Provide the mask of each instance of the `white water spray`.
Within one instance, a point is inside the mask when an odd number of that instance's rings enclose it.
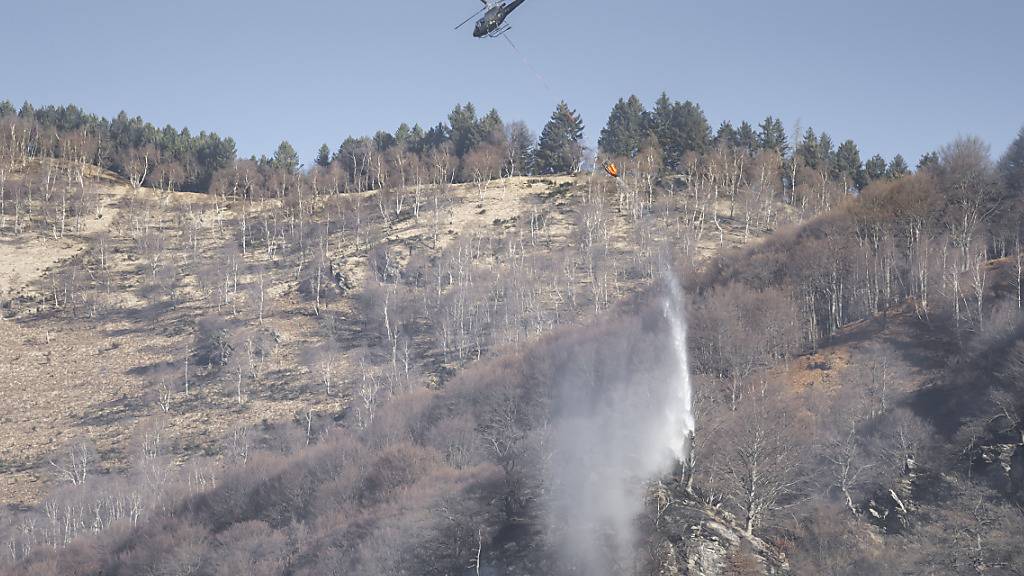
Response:
[[[669,322],[676,363],[676,381],[672,400],[666,408],[667,416],[666,420],[668,444],[680,464],[685,464],[688,459],[691,440],[695,432],[695,420],[692,404],[692,386],[690,377],[688,352],[686,339],[687,331],[683,309],[682,291],[674,275],[670,271],[666,274],[669,291],[663,304],[665,316]]]
[[[638,574],[639,551],[643,549],[635,520],[643,513],[649,482],[688,466],[695,425],[693,411],[682,289],[666,270],[665,294],[650,312],[664,314],[665,322],[646,322],[643,315],[623,319],[623,323],[601,329],[590,338],[574,339],[558,364],[559,381],[548,443],[553,456],[546,459],[545,476],[548,522],[552,529],[552,548],[559,551],[566,569],[553,573],[582,573],[592,576],[617,576]]]

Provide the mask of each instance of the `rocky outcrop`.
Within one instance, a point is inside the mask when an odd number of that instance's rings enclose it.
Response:
[[[652,542],[658,564],[656,574],[667,576],[719,576],[727,573],[727,569],[740,559],[758,567],[759,572],[768,575],[789,574],[789,567],[784,555],[759,538],[745,534],[732,517],[728,514],[695,502],[677,487],[667,488],[664,511],[659,518]]]
[[[992,474],[1005,479],[1007,494],[1019,502],[1024,503],[1024,444],[1001,444],[980,445],[976,450],[972,463],[976,472]],[[993,482],[1002,482],[993,476]]]
[[[909,456],[905,462],[902,475],[891,488],[884,488],[876,492],[869,500],[865,508],[870,521],[892,535],[910,528],[910,516],[914,508],[914,496],[915,484],[921,475],[915,460]]]

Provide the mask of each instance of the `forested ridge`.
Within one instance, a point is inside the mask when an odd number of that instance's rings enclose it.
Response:
[[[561,102],[537,140],[526,125],[459,104],[446,121],[428,130],[414,126],[322,146],[310,168],[285,141],[271,157],[238,159],[231,139],[154,127],[123,115],[109,121],[67,108],[0,107],[0,237],[5,243],[66,242],[82,247],[30,279],[14,278],[0,286],[3,322],[35,344],[3,358],[10,368],[45,352],[45,366],[61,365],[64,340],[93,339],[106,367],[66,367],[46,384],[68,399],[58,423],[71,432],[47,443],[35,422],[5,411],[0,471],[19,490],[27,477],[47,490],[9,499],[0,517],[1,571],[23,574],[570,574],[597,568],[611,574],[1024,574],[1024,379],[1024,255],[1020,248],[1024,202],[1024,132],[997,158],[978,138],[962,137],[921,158],[913,170],[902,157],[861,159],[857,145],[811,129],[787,130],[780,119],[711,128],[699,105],[662,96],[649,111],[636,96],[615,104],[594,152],[586,150],[581,116]],[[671,341],[664,311],[666,273],[685,287],[697,427],[688,461],[662,478],[647,479],[628,564],[615,553],[613,530],[574,523],[573,472],[603,474],[602,457],[614,458],[614,431],[630,429],[636,390],[670,375]],[[584,454],[560,435],[586,414],[607,416],[608,452],[602,455],[603,430]],[[617,179],[599,169],[608,161],[621,169]],[[70,405],[82,388],[94,398]]]

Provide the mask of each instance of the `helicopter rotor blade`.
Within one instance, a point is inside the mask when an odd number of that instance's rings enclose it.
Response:
[[[455,30],[461,29],[460,28],[469,22],[478,15],[489,7],[486,5],[471,16],[458,25]]]

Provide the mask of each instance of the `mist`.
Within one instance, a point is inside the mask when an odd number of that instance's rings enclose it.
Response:
[[[561,376],[551,437],[554,456],[546,468],[550,496],[548,508],[551,543],[564,562],[566,570],[600,576],[636,573],[640,535],[636,523],[644,508],[644,498],[650,482],[671,473],[686,460],[694,427],[686,339],[686,327],[681,291],[674,277],[667,279],[661,304],[633,327],[624,327],[613,342],[578,353]]]

